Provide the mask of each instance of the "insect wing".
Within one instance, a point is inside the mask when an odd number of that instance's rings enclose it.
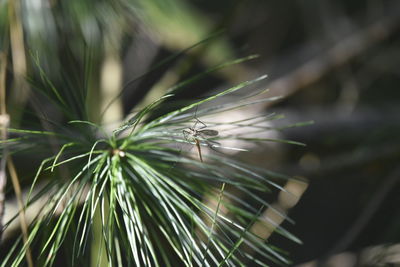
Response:
[[[205,130],[201,130],[197,131],[204,135],[209,136],[216,136],[218,135],[218,131],[214,130],[207,129]]]

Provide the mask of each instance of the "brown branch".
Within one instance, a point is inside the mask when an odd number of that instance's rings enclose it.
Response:
[[[25,47],[24,44],[23,28],[21,20],[21,4],[19,0],[9,1],[8,11],[10,30],[10,36],[11,52],[13,64],[14,83],[13,90],[14,97],[13,98],[14,104],[19,105],[25,105],[28,94],[28,87],[25,79],[27,66],[26,65]],[[26,259],[29,267],[34,267],[30,248],[28,244],[28,228],[25,216],[25,206],[23,201],[21,189],[18,177],[12,158],[8,155],[7,157],[3,157],[7,160],[7,165],[11,179],[19,205],[19,212],[21,228],[23,236],[24,243],[26,246]],[[6,112],[6,106],[5,101],[2,104],[2,111]],[[18,112],[13,114],[18,118],[21,114]],[[5,100],[5,89],[2,94]]]
[[[12,105],[24,106],[28,97],[29,93],[29,88],[25,79],[27,68],[25,48],[24,42],[23,27],[21,19],[21,4],[19,0],[13,0],[9,2],[8,11],[10,30],[9,29],[10,37],[10,44],[11,48],[12,64],[14,79],[13,90],[11,91],[12,95]],[[9,111],[10,115],[13,119],[13,121],[17,121],[21,115],[21,109],[10,109]]]
[[[14,188],[18,203],[21,228],[23,235],[24,244],[26,245],[26,257],[28,264],[29,267],[34,267],[30,248],[28,244],[28,227],[26,222],[25,211],[25,207],[24,202],[22,197],[22,193],[18,177],[12,158],[9,156],[7,160],[7,165],[10,175],[11,180]]]

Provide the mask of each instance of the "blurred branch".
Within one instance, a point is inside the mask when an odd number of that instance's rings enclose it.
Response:
[[[17,0],[13,1],[9,1],[8,14],[9,12],[10,36],[11,51],[13,66],[14,81],[13,92],[13,105],[21,107],[21,106],[25,105],[28,95],[28,87],[25,78],[27,69],[26,60],[23,29],[21,19],[21,5],[20,1]],[[19,208],[19,212],[21,228],[23,235],[24,244],[27,245],[28,239],[28,228],[25,216],[25,211],[20,184],[14,164],[11,156],[3,157],[7,163],[7,165],[16,196],[18,200]],[[26,259],[29,267],[34,267],[30,248],[28,244],[26,251]],[[17,109],[13,109],[14,111],[12,115],[13,118],[16,122],[22,113]],[[6,110],[4,101],[2,111]],[[1,95],[5,96],[5,92]],[[5,135],[1,137],[6,137]]]
[[[5,209],[5,191],[7,179],[6,172],[6,161],[8,154],[7,148],[5,146],[2,151],[2,156],[0,162],[0,242],[1,244],[2,233],[3,235],[3,230],[1,230],[3,226],[3,220]],[[5,140],[7,137],[7,132],[6,128],[8,127],[9,116],[5,114],[1,114],[0,117],[1,139],[1,140]]]
[[[272,93],[279,95],[290,95],[294,93],[298,90],[317,81],[330,70],[341,66],[353,58],[357,56],[374,45],[384,40],[393,34],[399,26],[400,16],[400,4],[393,4],[391,10],[364,28],[354,32],[348,36],[343,36],[338,42],[327,49],[314,55],[311,59],[307,60],[291,71],[287,71],[284,75],[268,83],[268,87],[272,89]],[[297,53],[299,55],[306,54],[303,50]],[[316,47],[309,44],[304,47]],[[291,54],[290,58],[296,57]]]
[[[359,254],[358,266],[397,266],[400,262],[400,244],[396,244],[386,245],[381,245],[367,248],[363,250]]]
[[[264,240],[267,240],[270,236],[279,226],[282,223],[286,220],[289,210],[295,206],[298,202],[306,190],[308,186],[308,182],[304,181],[296,180],[289,180],[284,187],[284,190],[279,193],[277,202],[273,204],[267,209],[264,212],[260,217],[262,220],[256,223],[252,226],[250,231],[258,236]],[[268,223],[264,222],[268,221]]]
[[[0,136],[1,134],[0,140],[7,140],[7,129],[9,122],[9,117],[6,113],[6,94],[5,83],[6,75],[7,57],[6,53],[0,51],[0,132]],[[2,156],[0,162],[0,229],[2,229],[3,225],[4,210],[5,204],[5,189],[7,180],[6,177],[6,161],[8,154],[8,150],[6,146],[4,146],[1,152]],[[3,230],[0,230],[0,242],[1,244]]]
[[[302,264],[296,265],[296,267],[316,267],[320,266],[339,267],[367,266],[398,266],[400,259],[400,244],[385,244],[363,248],[362,250],[356,253],[348,251],[337,254],[331,256],[322,264],[315,260],[310,261]]]
[[[19,0],[15,0],[13,1],[9,1],[9,6],[8,11],[9,15],[10,35],[10,40],[13,71],[14,78],[13,93],[13,105],[17,105],[21,107],[25,104],[28,96],[28,87],[25,79],[27,68],[25,50],[24,43],[24,39],[23,28],[21,18],[21,4]],[[18,109],[12,109],[14,114],[10,114],[14,121],[18,121],[20,113],[21,108]]]
[[[382,110],[371,108],[359,108],[351,113],[351,115],[344,114],[334,106],[324,106],[309,108],[306,110],[292,109],[288,108],[284,109],[273,109],[277,114],[285,114],[285,120],[280,122],[276,121],[274,126],[279,126],[287,124],[292,124],[301,120],[305,120],[314,119],[316,123],[306,127],[296,127],[285,129],[284,133],[287,138],[295,138],[303,142],[312,144],[318,141],[319,136],[333,135],[337,136],[338,133],[342,133],[340,136],[347,138],[359,138],[360,134],[380,128],[390,128],[397,129],[400,118],[399,108],[394,105],[393,106],[387,105]],[[346,129],[346,134],[343,133],[343,129]]]
[[[338,252],[346,249],[359,235],[365,228],[376,212],[377,212],[390,190],[394,188],[400,179],[400,168],[396,168],[383,182],[379,189],[377,190],[351,227],[348,230],[343,236],[336,244],[327,255],[328,257]],[[324,259],[321,260],[324,261]]]
[[[111,105],[107,106],[109,99],[112,99],[113,96],[118,94],[121,84],[122,71],[121,60],[119,56],[118,49],[113,49],[109,48],[105,50],[105,56],[102,63],[101,72],[101,81],[100,86],[101,90],[100,105],[98,108],[99,111],[97,115],[98,117],[102,110],[108,109],[108,112],[104,113],[104,118],[96,118],[95,121],[102,119],[102,123],[106,124],[111,124],[120,121],[122,118],[122,104],[120,99],[115,100]]]
[[[396,159],[400,154],[400,143],[393,139],[388,139],[384,136],[374,145],[368,142],[368,146],[362,146],[360,136],[365,136],[365,133],[372,133],[378,129],[388,129],[395,135],[399,130],[397,121],[400,119],[397,107],[390,108],[380,111],[372,109],[360,109],[352,112],[350,116],[342,113],[336,109],[324,107],[314,109],[310,112],[299,112],[299,110],[285,110],[276,112],[285,114],[289,124],[298,121],[301,117],[304,121],[311,117],[317,122],[313,125],[305,127],[296,127],[283,130],[284,138],[291,140],[295,139],[314,147],[318,147],[326,150],[326,140],[334,136],[336,141],[335,146],[339,150],[334,150],[330,145],[328,148],[329,152],[320,163],[318,167],[309,170],[299,169],[297,162],[295,167],[286,166],[284,170],[290,170],[291,173],[300,173],[307,177],[313,177],[313,179],[326,177],[326,175],[366,165],[377,160],[381,160]],[[356,151],[352,148],[345,151],[339,151],[349,143],[356,145]],[[321,140],[321,136],[326,137]]]
[[[9,156],[7,160],[7,164],[10,175],[11,180],[13,185],[18,202],[21,228],[23,235],[24,246],[25,244],[26,246],[26,257],[28,264],[29,267],[34,267],[30,248],[28,244],[28,228],[25,215],[25,208],[22,196],[22,193],[20,185],[18,176],[13,162],[11,157]]]

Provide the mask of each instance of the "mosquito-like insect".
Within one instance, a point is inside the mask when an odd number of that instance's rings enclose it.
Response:
[[[201,162],[203,162],[201,150],[201,142],[206,144],[207,145],[212,148],[213,146],[211,141],[206,139],[209,137],[214,137],[218,135],[218,131],[210,129],[204,129],[208,126],[207,125],[201,121],[195,117],[196,121],[193,126],[183,130],[183,134],[186,140],[190,142],[194,142],[197,148],[197,149],[199,156]],[[201,126],[197,128],[198,124],[201,124]]]

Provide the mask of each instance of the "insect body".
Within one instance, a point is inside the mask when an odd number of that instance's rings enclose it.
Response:
[[[207,127],[208,126],[196,118],[196,121],[193,127],[189,127],[188,129],[183,130],[183,134],[186,140],[190,142],[194,142],[197,148],[199,156],[201,162],[203,162],[201,151],[201,142],[202,142],[211,147],[212,147],[211,141],[207,140],[207,137],[213,137],[218,135],[218,131],[210,129],[203,129]],[[201,124],[201,126],[196,128],[197,124]]]

